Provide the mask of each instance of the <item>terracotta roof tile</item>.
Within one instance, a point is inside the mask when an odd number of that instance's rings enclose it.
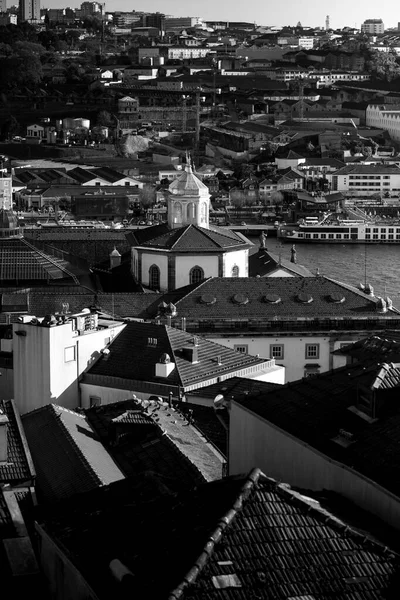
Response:
[[[248,477],[231,477],[173,496],[154,491],[150,497],[149,481],[133,479],[122,482],[47,509],[39,518],[39,522],[53,539],[67,551],[70,558],[100,599],[121,595],[154,598],[158,600],[235,600],[253,598],[272,598],[276,600],[330,598],[337,600],[383,600],[395,596],[398,583],[399,556],[375,541],[365,532],[360,533],[313,501],[268,478],[255,469]],[[117,556],[133,576],[120,584],[113,578],[108,567],[110,560]],[[153,558],[155,540],[157,544],[157,559]]]

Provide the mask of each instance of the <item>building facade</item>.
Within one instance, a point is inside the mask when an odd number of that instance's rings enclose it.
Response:
[[[383,34],[384,32],[384,24],[382,20],[383,19],[367,19],[361,26],[361,32],[367,34],[374,35]]]
[[[19,7],[19,22],[40,22],[40,0],[20,0]]]
[[[387,131],[392,139],[395,141],[400,141],[400,107],[396,105],[369,104],[366,110],[366,126],[373,127]]]

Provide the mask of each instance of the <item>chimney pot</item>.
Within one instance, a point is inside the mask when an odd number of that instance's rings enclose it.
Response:
[[[5,412],[4,408],[0,408],[0,463],[7,462],[8,456],[8,428],[9,420]]]

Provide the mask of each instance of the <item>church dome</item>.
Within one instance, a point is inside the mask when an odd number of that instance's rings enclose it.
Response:
[[[187,163],[184,172],[176,179],[170,184],[169,189],[170,193],[176,195],[193,196],[197,196],[208,194],[208,187],[194,174],[190,163]]]

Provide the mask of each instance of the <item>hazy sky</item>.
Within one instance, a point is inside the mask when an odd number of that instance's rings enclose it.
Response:
[[[317,2],[317,0],[289,0],[285,1],[273,0],[155,0],[137,0],[137,4],[131,0],[106,0],[106,11],[113,11],[117,10],[128,11],[132,10],[154,12],[158,11],[176,16],[198,16],[211,20],[240,20],[250,22],[255,22],[260,25],[295,25],[299,20],[303,25],[316,26],[324,26],[326,15],[330,14],[330,23],[333,28],[346,26],[357,27],[367,18],[382,18],[386,27],[395,27],[400,19],[400,13],[394,0],[387,0],[381,4],[371,0],[365,0],[361,3],[354,0],[337,0],[333,2]],[[64,7],[70,3],[63,0],[41,0],[42,7]],[[71,0],[70,7],[78,7],[83,0]],[[13,0],[8,0],[9,5]]]

